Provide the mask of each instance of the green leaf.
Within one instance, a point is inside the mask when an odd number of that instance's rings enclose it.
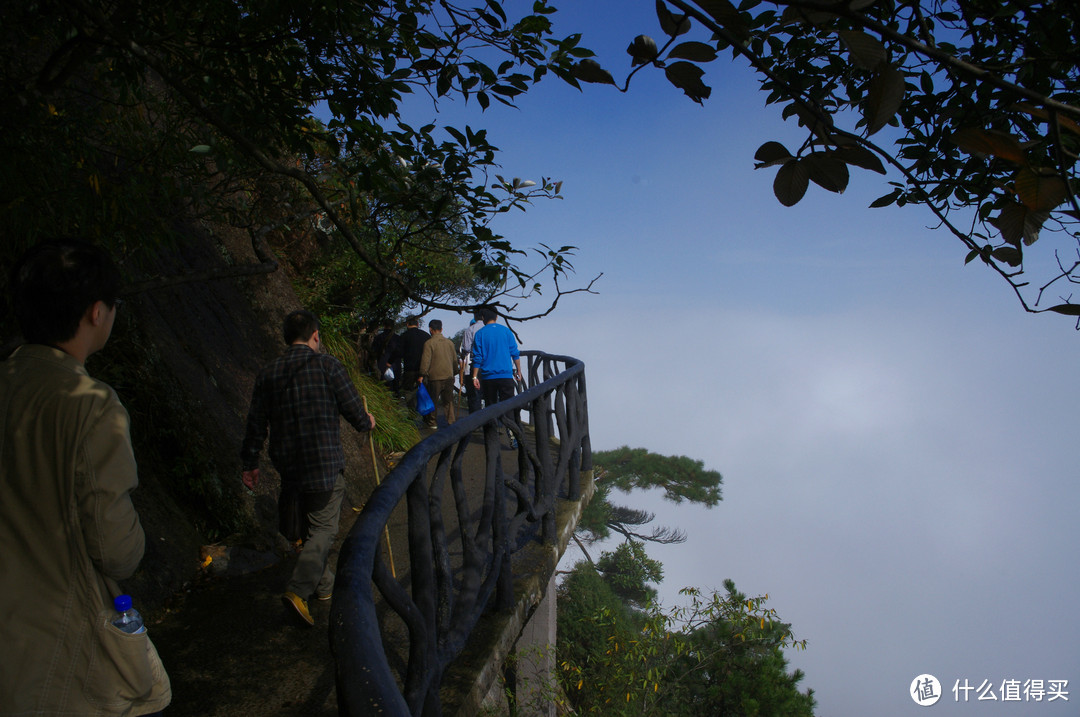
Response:
[[[848,48],[852,62],[857,66],[866,70],[873,70],[887,58],[887,52],[885,46],[876,38],[862,31],[848,30],[843,30],[838,33],[841,39]]]
[[[1018,164],[1026,162],[1026,154],[1017,139],[1008,133],[994,130],[988,130],[976,127],[966,127],[958,130],[951,135],[950,140],[966,152],[977,155],[987,155],[997,157]]]
[[[800,124],[810,129],[817,137],[828,142],[832,142],[833,117],[819,107],[815,111],[800,103],[793,103],[790,108],[798,118]]]
[[[210,152],[212,148],[208,145],[203,144],[201,145],[196,145],[190,148],[189,151],[190,153],[201,154],[206,154]]]
[[[656,42],[650,37],[646,35],[638,35],[627,48],[627,52],[633,58],[632,65],[635,66],[651,62],[657,58],[658,54],[658,48]]]
[[[846,163],[836,157],[830,152],[813,152],[803,160],[808,171],[810,180],[828,191],[842,193],[847,187],[849,180],[849,171]]]
[[[871,208],[879,208],[891,205],[895,203],[900,194],[900,190],[894,190],[894,191],[875,200],[868,206]]]
[[[1048,212],[1031,210],[1020,202],[1011,201],[1004,206],[997,216],[989,220],[992,225],[998,228],[1003,240],[1019,248],[1021,242],[1029,246],[1037,241],[1042,227],[1049,215]]]
[[[1080,304],[1073,304],[1069,303],[1067,304],[1063,304],[1050,307],[1047,310],[1055,312],[1060,314],[1072,316],[1080,316]]]
[[[760,163],[755,165],[755,168],[762,168],[786,163],[794,158],[787,148],[781,143],[774,141],[769,141],[760,146],[753,158]]]
[[[1001,210],[997,216],[990,219],[989,223],[998,229],[1003,240],[1008,243],[1019,247],[1023,237],[1023,228],[1027,210],[1020,203],[1010,202]]]
[[[880,158],[872,151],[860,145],[845,145],[837,149],[832,153],[835,157],[850,165],[857,166],[883,175],[886,174],[886,170]]]
[[[451,65],[447,65],[442,68],[439,74],[436,85],[436,91],[438,96],[444,96],[451,88],[452,79],[457,75],[457,68]]]
[[[689,17],[685,15],[674,16],[668,9],[662,0],[656,0],[656,10],[662,31],[670,37],[675,37],[687,33],[691,28],[691,23]]]
[[[867,134],[872,135],[881,129],[892,120],[903,101],[906,89],[904,77],[902,73],[891,65],[883,65],[875,71],[869,83],[867,98],[863,108],[863,112],[867,127]]]
[[[1027,208],[1034,211],[1051,211],[1067,199],[1069,194],[1065,183],[1058,175],[1042,176],[1027,167],[1022,167],[1015,176],[1015,186],[1018,197]]]
[[[507,17],[500,3],[499,3],[494,0],[487,0],[488,7],[492,9],[501,19],[504,24],[507,20]]]
[[[746,42],[750,36],[750,32],[738,11],[732,3],[727,0],[694,0],[697,5],[733,35],[738,42]]]
[[[573,76],[581,81],[590,83],[615,85],[616,84],[611,74],[600,65],[596,60],[590,59],[586,59],[575,64],[573,71]]]
[[[668,54],[668,58],[672,58],[688,60],[696,62],[709,62],[716,59],[717,55],[716,50],[711,46],[702,42],[690,41],[692,42],[685,42],[675,46]]]
[[[711,88],[704,84],[701,80],[705,70],[687,61],[679,61],[665,68],[665,74],[670,82],[678,88],[683,90],[686,95],[696,102],[700,103],[711,95]]]
[[[993,250],[992,257],[1013,267],[1021,266],[1022,261],[1022,252],[1017,248],[1010,246],[1005,246]]]
[[[804,196],[809,184],[809,171],[801,161],[791,161],[780,167],[774,180],[773,188],[776,198],[785,206],[795,206]]]

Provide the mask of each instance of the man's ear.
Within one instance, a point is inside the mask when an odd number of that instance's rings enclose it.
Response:
[[[85,317],[93,327],[101,326],[105,321],[109,308],[104,301],[98,300],[88,308]]]

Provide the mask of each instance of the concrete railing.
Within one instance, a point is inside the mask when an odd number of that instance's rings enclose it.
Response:
[[[583,471],[592,475],[584,365],[574,358],[525,351],[525,391],[437,431],[410,450],[369,499],[341,548],[331,613],[330,632],[337,672],[339,713],[351,715],[431,716],[444,714],[440,692],[447,670],[470,641],[484,614],[513,612],[515,574],[538,569],[523,557],[531,546],[565,546],[565,529],[557,519],[560,504],[581,500]],[[505,428],[516,438],[516,448],[511,448]],[[482,445],[472,434],[482,428]]]

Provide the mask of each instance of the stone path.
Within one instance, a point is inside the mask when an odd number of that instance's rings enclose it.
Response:
[[[167,717],[316,717],[337,715],[333,665],[328,636],[329,602],[311,601],[310,608],[316,624],[314,628],[307,627],[283,607],[280,597],[296,558],[289,558],[264,569],[237,576],[209,578],[175,599],[172,607],[157,615],[150,615],[148,630],[172,679],[173,702],[166,711]],[[391,527],[400,577],[406,541]],[[357,514],[347,504],[342,513],[341,536],[351,528]],[[474,469],[482,472],[483,449],[466,452],[478,463]]]

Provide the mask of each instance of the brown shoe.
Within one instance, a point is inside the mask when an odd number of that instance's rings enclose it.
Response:
[[[309,626],[314,626],[314,620],[309,612],[307,604],[305,600],[301,598],[293,592],[285,592],[282,596],[282,601],[285,606],[293,608],[300,618]]]

